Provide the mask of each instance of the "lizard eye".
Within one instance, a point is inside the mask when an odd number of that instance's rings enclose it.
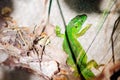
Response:
[[[74,27],[77,28],[77,26]]]
[[[83,23],[83,20],[81,20],[81,23]]]

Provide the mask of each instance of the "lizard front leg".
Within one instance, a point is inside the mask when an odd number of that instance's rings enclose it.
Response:
[[[56,36],[63,38],[64,38],[65,35],[61,33],[61,30],[59,26],[56,26],[55,30]]]
[[[84,28],[78,33],[76,35],[77,38],[84,35],[89,28],[90,28],[92,24],[88,24],[84,27],[86,28]]]

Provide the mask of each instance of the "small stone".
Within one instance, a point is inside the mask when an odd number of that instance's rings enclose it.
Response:
[[[41,69],[43,74],[44,74],[50,78],[54,75],[54,73],[58,71],[58,66],[56,62],[57,61],[45,61],[47,62],[42,62],[41,65]]]
[[[5,52],[1,50],[0,53],[0,63],[4,62],[8,57],[8,54]]]

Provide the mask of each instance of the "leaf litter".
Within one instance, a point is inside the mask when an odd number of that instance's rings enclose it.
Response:
[[[55,37],[54,29],[54,25],[50,24],[45,25],[41,24],[37,26],[33,27],[35,28],[31,30],[30,28],[26,27],[20,27],[16,24],[18,23],[10,17],[6,17],[0,16],[0,65],[3,66],[7,66],[10,68],[22,68],[27,70],[33,74],[35,74],[41,77],[43,77],[43,80],[49,80],[53,78],[53,76],[54,76],[61,72],[62,70],[61,68],[66,65],[65,63],[67,56],[64,52],[59,50],[52,46],[51,42]],[[42,33],[42,30],[44,26],[48,27]],[[63,70],[65,70],[64,67]],[[56,80],[58,79],[53,79]],[[64,80],[66,80],[65,78]]]

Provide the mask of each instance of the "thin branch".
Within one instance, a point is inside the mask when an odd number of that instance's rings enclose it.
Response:
[[[76,66],[78,73],[81,74],[81,72],[79,68],[79,65],[78,65],[73,52],[72,48],[70,44],[70,42],[68,38],[68,35],[66,29],[66,23],[63,15],[62,10],[60,6],[59,0],[57,0],[57,2],[60,12],[64,25],[65,29],[65,34],[67,41],[67,43],[70,49],[71,54],[72,52],[72,57]],[[81,75],[80,74],[80,79],[85,80],[85,78]]]
[[[49,22],[50,15],[51,11],[52,0],[50,0],[49,4],[48,11],[47,21],[45,27],[44,25],[41,33],[43,33],[45,31],[46,27],[46,26]],[[45,6],[46,6],[46,5],[45,4]]]
[[[89,50],[96,39],[99,33],[103,26],[103,25],[105,22],[109,14],[109,13],[113,6],[116,1],[117,0],[111,0],[109,3],[109,4],[106,10],[104,11],[100,20],[100,23],[99,21],[97,25],[99,29],[98,30],[92,41],[88,47],[88,49],[86,51],[87,54],[88,50]],[[88,55],[86,54],[83,56],[84,59],[85,55]],[[113,5],[112,3],[113,1]]]
[[[51,10],[52,0],[50,0],[49,4],[48,15],[48,21],[49,23],[49,19]]]
[[[59,0],[57,0],[57,2],[59,9],[63,22],[65,28],[66,28],[66,24],[63,13],[62,12],[61,6],[60,5]]]
[[[113,63],[115,63],[114,52],[114,42],[117,41],[118,37],[120,33],[119,31],[114,40],[113,39],[114,34],[117,28],[119,23],[120,23],[120,16],[119,16],[116,21],[115,21],[113,30],[111,36],[110,40],[111,40],[112,43],[107,52],[108,53],[109,53],[109,52],[111,49],[112,47],[112,53]],[[103,55],[105,56],[99,61],[102,61],[108,54]]]
[[[112,52],[113,63],[115,64],[115,57],[114,46],[114,42],[113,37],[116,30],[119,24],[120,20],[120,15],[115,22],[113,30],[111,36],[111,40]]]
[[[103,25],[105,22],[108,16],[110,11],[114,5],[114,4],[117,0],[111,0],[109,3],[108,8],[103,12],[102,17],[100,21],[100,23],[99,21],[97,27],[99,28],[91,43],[86,51],[87,53],[88,51],[92,45],[99,33],[103,26]],[[112,1],[113,3],[113,4],[111,3]]]

